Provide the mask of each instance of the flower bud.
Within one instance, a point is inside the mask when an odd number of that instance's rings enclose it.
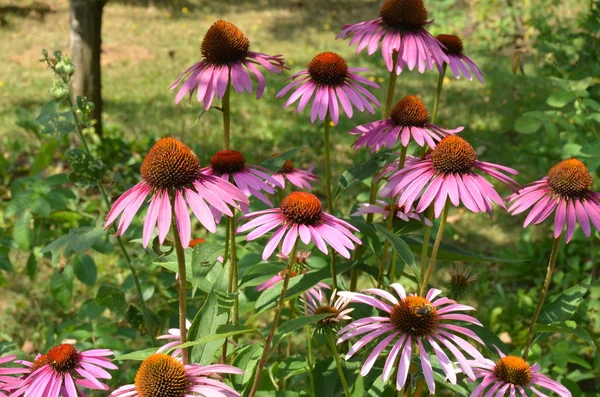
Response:
[[[56,99],[59,100],[65,98],[69,95],[69,90],[68,85],[61,80],[57,79],[53,81],[53,84],[49,91],[51,96]]]

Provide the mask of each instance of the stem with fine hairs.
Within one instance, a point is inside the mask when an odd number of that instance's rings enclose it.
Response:
[[[562,240],[562,234],[557,238],[555,239],[553,244],[549,262],[540,297],[533,316],[530,323],[527,339],[524,349],[523,356],[523,360],[527,360],[534,334],[534,328],[544,304],[546,296],[550,286],[556,262],[561,240]]]
[[[187,316],[186,312],[187,308],[186,303],[187,298],[186,291],[187,284],[186,265],[184,250],[182,245],[180,236],[177,227],[177,223],[175,211],[175,203],[174,196],[171,196],[172,224],[174,236],[176,253],[178,265],[179,283],[179,317],[180,343],[183,344],[187,342],[187,331],[186,322]],[[185,366],[189,363],[188,352],[188,348],[182,348],[182,362]]]
[[[333,215],[334,211],[332,187],[331,186],[332,181],[331,164],[330,141],[330,135],[329,133],[331,118],[328,110],[324,122],[324,146],[325,156],[326,178],[326,186],[328,210],[329,215]],[[332,279],[332,285],[334,290],[337,289],[337,281],[336,258],[335,252],[332,249],[330,263]]]
[[[278,325],[285,302],[285,298],[289,282],[291,270],[295,260],[298,242],[298,239],[294,245],[291,252],[290,252],[282,287],[274,318],[272,322],[269,334],[265,342],[262,354],[257,367],[255,376],[250,393],[249,392],[248,397],[254,397],[258,389],[261,375],[267,361],[274,335]]]
[[[447,65],[445,62],[442,67],[442,71],[439,75],[438,83],[435,97],[434,98],[434,102],[431,120],[431,124],[435,124],[435,123],[437,116],[439,105],[444,78],[446,73]]]
[[[328,340],[330,348],[335,360],[338,373],[341,382],[343,387],[345,396],[350,397],[351,395],[346,378],[344,374],[341,360],[333,336],[331,329],[328,328],[326,331],[327,340]]]
[[[435,266],[437,254],[439,250],[447,221],[449,206],[450,202],[447,198],[441,215],[441,219],[434,244],[431,254],[429,265],[423,279],[420,292],[420,296],[424,297],[427,287]]]
[[[230,76],[224,95],[222,99],[223,126],[223,150],[230,150],[230,102],[231,80]]]

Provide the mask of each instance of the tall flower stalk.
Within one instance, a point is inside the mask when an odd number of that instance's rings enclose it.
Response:
[[[326,188],[328,208],[328,213],[333,214],[334,212],[334,208],[332,188],[331,184],[332,182],[330,141],[330,124],[331,118],[328,111],[324,121],[324,151],[325,157],[326,179]],[[337,278],[336,259],[336,255],[332,253],[330,260],[330,267],[332,278],[332,285],[335,290],[337,287]]]
[[[335,340],[333,335],[333,331],[328,327],[325,332],[328,342],[330,348],[335,361],[338,374],[346,397],[350,397],[351,395],[345,375],[343,369],[342,362],[340,358],[340,355],[336,346]]]
[[[263,352],[257,366],[256,373],[251,390],[248,397],[253,397],[257,391],[261,375],[269,356],[272,346],[271,347],[275,332],[278,326],[282,310],[285,304],[285,298],[293,265],[295,260],[298,242],[296,241],[294,244],[290,253],[281,291],[278,303],[269,333],[264,345]]]
[[[446,201],[444,208],[441,215],[441,218],[436,237],[432,250],[431,255],[427,269],[422,276],[420,295],[423,296],[425,293],[428,284],[435,267],[436,259],[439,250],[446,226],[449,207],[450,201]]]
[[[562,238],[562,234],[558,238],[554,239],[546,274],[538,302],[533,316],[530,323],[528,334],[523,354],[523,359],[527,360],[534,334],[535,334],[534,329],[536,323],[538,319],[542,308],[544,304],[547,293],[549,289],[554,272],[555,267],[560,245]]]
[[[187,276],[185,255],[180,236],[178,231],[177,218],[175,211],[176,205],[174,195],[170,193],[170,197],[172,212],[172,222],[175,248],[178,266],[178,289],[179,297],[178,301],[179,311],[179,320],[180,340],[181,344],[187,343],[187,327],[186,323],[187,317],[187,295],[186,291],[187,283]],[[189,363],[188,348],[182,348],[182,362],[185,366]]]

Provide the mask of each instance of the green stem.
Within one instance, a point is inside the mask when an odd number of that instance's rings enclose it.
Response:
[[[447,65],[445,62],[442,67],[442,71],[439,75],[437,88],[436,95],[435,94],[433,109],[431,119],[431,124],[435,124],[435,123],[437,116],[439,105],[441,94],[444,78],[446,73]]]
[[[425,296],[427,286],[432,274],[435,267],[436,259],[443,236],[447,220],[448,213],[450,201],[446,200],[441,216],[441,219],[432,251],[428,267],[424,277],[423,282],[421,286],[420,296]]]
[[[156,341],[154,338],[154,325],[152,319],[144,301],[141,286],[137,272],[134,267],[131,259],[120,235],[116,235],[116,238],[125,260],[131,273],[139,300],[139,302],[144,320],[152,346],[156,346]],[[69,92],[67,97],[68,103],[76,125],[76,129],[86,152],[92,159],[93,157],[84,135]],[[110,202],[107,194],[103,186],[99,180],[97,185],[105,205],[110,210]],[[116,227],[113,223],[112,227],[116,232]]]
[[[344,374],[342,365],[333,336],[332,332],[329,328],[326,331],[328,341],[333,355],[336,362],[337,369],[344,391],[345,397],[349,397],[351,396],[347,381]]]
[[[180,343],[183,344],[187,342],[187,331],[186,322],[187,316],[186,312],[187,308],[186,302],[187,298],[186,289],[187,285],[186,264],[184,251],[179,233],[177,228],[177,224],[175,210],[174,198],[171,196],[172,218],[172,226],[174,235],[176,255],[177,256],[179,280],[179,317]],[[188,354],[188,349],[182,349],[182,361],[185,366],[189,363]]]
[[[534,327],[537,321],[545,300],[552,278],[560,245],[562,239],[562,235],[555,239],[553,244],[550,258],[540,297],[538,303],[531,321],[525,346],[523,355],[523,359],[527,360],[534,334]]]
[[[329,214],[333,215],[334,213],[333,196],[331,184],[332,179],[331,166],[330,141],[330,135],[329,131],[331,118],[329,112],[327,112],[324,122],[324,142],[326,174],[326,188],[328,208]],[[336,258],[335,252],[332,251],[330,260],[330,264],[332,279],[332,285],[334,290],[337,289],[337,281]]]
[[[238,284],[238,279],[237,258],[235,236],[236,238],[236,226],[235,211],[232,217],[230,217],[230,282],[230,293],[237,290]],[[234,300],[232,312],[233,318],[233,324],[238,324],[239,320],[239,299],[236,293]]]
[[[396,268],[397,256],[395,251],[393,251],[392,254],[392,259],[390,267],[388,276],[390,280],[390,283],[394,283],[395,282]]]
[[[431,234],[432,226],[425,225],[422,250],[421,255],[420,267],[421,285],[422,285],[426,270],[428,250],[429,246],[429,242]],[[426,214],[426,218],[432,221],[433,219],[433,204],[427,210]]]
[[[383,117],[385,120],[389,117],[392,107],[397,77],[395,70],[397,65],[398,57],[398,52],[394,51],[392,55],[392,59],[393,63],[392,66],[392,70],[390,73],[390,78],[388,83],[388,87],[386,95],[386,99],[384,108]]]
[[[310,326],[304,326],[307,337],[307,357],[308,371],[310,383],[311,390],[313,391],[312,395],[316,395],[314,387],[314,379],[312,371],[313,371],[313,364],[314,360],[313,357],[312,342],[312,338]]]
[[[298,242],[297,240],[289,255],[288,263],[287,265],[282,288],[279,299],[274,318],[272,322],[269,334],[265,342],[262,354],[257,367],[255,376],[251,390],[248,397],[254,397],[257,391],[261,375],[267,361],[274,335],[280,320],[282,310],[284,306],[287,289],[288,288],[291,270],[295,260]]]
[[[377,288],[381,288],[384,273],[386,268],[389,254],[390,244],[389,240],[386,239],[384,245],[383,252],[379,268],[377,283]],[[388,216],[387,227],[387,231],[392,231],[393,227],[393,221],[395,217],[396,211],[396,197],[394,197],[390,206],[390,212]],[[407,147],[402,146],[398,166],[398,170],[401,170],[404,166],[406,158],[407,152]]]
[[[224,95],[222,99],[223,126],[223,150],[230,150],[230,102],[231,80],[230,76]]]

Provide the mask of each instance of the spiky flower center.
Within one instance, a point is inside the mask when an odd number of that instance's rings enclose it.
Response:
[[[317,197],[312,194],[304,192],[293,192],[281,201],[280,208],[287,221],[294,224],[315,225],[321,221],[323,212],[322,202]]]
[[[48,358],[46,354],[39,356],[38,358],[34,360],[30,369],[30,373],[32,373],[34,372],[46,364],[48,364]]]
[[[462,41],[458,36],[452,35],[441,34],[435,37],[446,47],[446,53],[453,55],[461,55],[463,51],[463,45]]]
[[[237,63],[244,61],[248,53],[250,45],[249,40],[242,31],[230,22],[219,20],[212,25],[204,36],[201,46],[201,51],[203,58],[211,64],[222,65]]]
[[[380,15],[383,21],[388,27],[403,31],[417,31],[423,28],[427,22],[428,14],[422,0],[386,0],[380,8]]]
[[[397,102],[391,110],[390,116],[395,123],[402,126],[411,126],[424,127],[429,121],[429,114],[427,109],[421,100],[417,97],[413,95],[409,95]]]
[[[344,59],[336,53],[330,52],[324,52],[315,56],[308,65],[308,71],[312,79],[319,85],[333,86],[333,87],[342,85],[347,77],[348,73],[348,67]]]
[[[567,197],[578,197],[585,196],[592,184],[592,178],[585,165],[580,161],[576,159],[568,159],[557,164],[550,169],[547,176],[548,182],[556,194]]]
[[[454,135],[450,135],[442,139],[432,151],[430,155],[435,169],[443,173],[457,173],[462,174],[470,172],[476,160],[476,153],[473,147],[464,139]]]
[[[46,356],[47,362],[55,371],[63,373],[74,369],[79,364],[80,358],[80,354],[78,350],[72,345],[68,344],[60,344],[62,345],[56,346],[49,350]]]
[[[184,365],[171,356],[164,354],[153,354],[146,359],[141,365],[135,377],[135,384],[137,391],[141,397],[182,397],[187,393],[190,387],[190,381],[185,370]]]
[[[213,171],[218,175],[229,174],[240,172],[245,168],[246,160],[240,152],[233,150],[223,150],[216,153],[211,158],[210,164]]]
[[[318,321],[317,325],[320,326],[325,326],[329,325],[335,321],[333,321],[338,314],[338,310],[331,306],[328,305],[318,306],[314,313],[314,315],[326,314],[330,315],[329,316]]]
[[[156,189],[163,189],[167,188],[180,189],[184,187],[190,186],[197,177],[200,164],[199,160],[194,152],[184,144],[178,140],[173,138],[162,138],[152,147],[142,163],[141,170],[142,178],[151,186]]]
[[[429,335],[435,330],[438,322],[438,316],[435,307],[425,298],[418,296],[407,296],[392,308],[390,317],[393,324],[402,332],[417,337]]]
[[[532,373],[529,365],[521,357],[513,356],[506,356],[498,360],[494,369],[494,374],[500,379],[508,383],[521,386],[526,386],[530,381],[532,377]]]

